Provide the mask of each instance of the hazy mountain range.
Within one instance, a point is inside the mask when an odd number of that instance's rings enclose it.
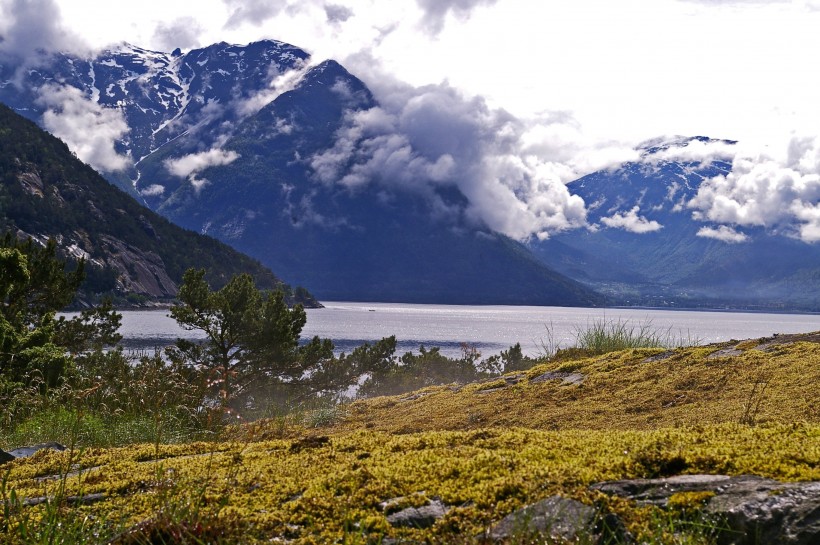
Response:
[[[742,233],[694,221],[685,204],[695,196],[702,181],[731,171],[730,160],[690,161],[664,159],[662,151],[694,141],[688,138],[647,144],[638,161],[586,176],[568,185],[587,205],[587,227],[561,232],[545,240],[516,241],[492,229],[470,210],[477,197],[444,180],[448,161],[422,161],[425,152],[399,142],[392,144],[376,100],[366,85],[333,60],[313,65],[307,52],[281,42],[265,41],[242,46],[221,43],[187,52],[160,53],[124,45],[89,59],[46,53],[24,71],[14,66],[0,66],[0,100],[78,147],[87,146],[82,156],[111,181],[178,225],[215,237],[260,260],[288,282],[306,286],[321,299],[386,300],[411,302],[588,305],[605,303],[667,305],[715,305],[820,308],[820,249],[783,234],[751,229]],[[465,142],[447,142],[454,155],[469,156]],[[101,140],[88,141],[88,131],[98,131]]]

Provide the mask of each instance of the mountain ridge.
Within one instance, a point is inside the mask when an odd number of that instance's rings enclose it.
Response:
[[[283,288],[291,299],[316,307],[316,301],[303,289],[292,290],[258,262],[211,238],[181,229],[138,203],[102,178],[98,173],[74,157],[63,142],[48,134],[4,105],[0,105],[0,229],[14,233],[19,239],[31,238],[41,244],[54,237],[62,254],[73,259],[85,258],[90,282],[84,287],[83,300],[92,299],[94,292],[106,292],[125,297],[124,301],[141,301],[145,298],[167,300],[175,296],[184,271],[189,267],[208,268],[208,280],[216,287],[223,285],[235,273],[250,272],[262,288]]]
[[[463,211],[466,198],[454,185],[431,188],[389,180],[378,185],[371,180],[328,180],[316,171],[320,155],[333,156],[335,143],[352,118],[379,106],[366,86],[334,60],[311,64],[307,53],[281,42],[266,41],[242,46],[219,44],[174,55],[140,51],[135,60],[132,47],[120,58],[110,52],[97,56],[93,80],[83,73],[87,64],[71,59],[56,61],[51,75],[44,67],[34,74],[31,86],[56,94],[48,84],[58,79],[60,69],[68,70],[63,85],[76,86],[88,107],[125,121],[115,150],[119,159],[139,159],[108,178],[178,224],[201,233],[208,233],[259,259],[289,282],[306,286],[321,299],[332,299],[480,304],[601,305],[606,299],[536,260],[521,244],[467,219]],[[15,105],[44,104],[8,85],[0,88],[0,99]],[[358,159],[354,154],[342,168],[356,169]],[[175,80],[166,69],[172,63],[180,76]],[[37,109],[27,111],[36,119]]]

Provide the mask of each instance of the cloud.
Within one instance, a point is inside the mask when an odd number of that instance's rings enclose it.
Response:
[[[700,237],[716,239],[728,243],[740,243],[745,242],[749,239],[746,234],[739,232],[732,228],[724,225],[722,225],[716,228],[712,227],[703,227],[697,232],[696,236]]]
[[[493,6],[498,0],[416,0],[416,2],[423,11],[422,26],[429,33],[433,35],[439,34],[443,29],[448,14],[451,13],[456,17],[462,20],[468,19],[474,9],[481,6]]]
[[[249,23],[256,26],[260,26],[266,21],[278,15],[288,7],[289,2],[286,0],[223,0],[226,6],[231,10],[231,14],[224,26],[225,29],[231,30],[239,28],[242,24]]]
[[[326,4],[324,7],[328,23],[340,23],[345,22],[349,19],[354,16],[353,10],[346,6],[334,4]]]
[[[545,238],[556,232],[586,225],[586,209],[582,198],[571,194],[565,183],[587,172],[637,157],[635,150],[606,143],[585,143],[575,120],[567,114],[547,114],[531,120],[519,119],[505,111],[489,107],[483,98],[466,96],[446,83],[415,88],[386,77],[379,78],[369,73],[368,81],[379,81],[372,88],[381,106],[367,110],[350,112],[332,147],[310,158],[316,180],[325,184],[339,184],[353,191],[370,183],[395,191],[413,191],[427,197],[434,213],[454,217],[457,212],[474,223],[503,233],[516,239]],[[456,187],[467,200],[467,205],[455,205],[439,197],[444,187]]]
[[[775,232],[798,238],[806,242],[820,241],[820,218],[817,210],[820,199],[820,137],[793,137],[782,156],[778,158],[752,153],[747,150],[738,151],[734,157],[732,170],[729,174],[705,180],[700,186],[697,195],[686,204],[693,212],[693,217],[698,220],[733,226],[759,226]]]
[[[164,161],[164,165],[167,171],[173,175],[182,178],[187,178],[194,188],[197,194],[208,183],[207,179],[198,177],[198,174],[209,167],[227,165],[239,158],[241,156],[234,151],[226,151],[218,148],[214,148],[207,151],[186,155],[176,159],[171,159]]]
[[[140,194],[144,196],[159,196],[163,195],[165,191],[165,187],[159,184],[151,184],[145,188],[140,191]]]
[[[130,131],[121,111],[117,109],[104,108],[84,95],[78,88],[50,84],[39,88],[38,103],[46,108],[43,114],[43,126],[56,136],[64,140],[78,157],[99,171],[110,172],[122,170],[130,166],[130,158],[117,152],[114,144]]]
[[[0,0],[0,61],[16,67],[20,70],[42,63],[46,52],[61,51],[68,51],[76,53],[88,53],[90,49],[79,36],[63,27],[60,10],[55,0]]]
[[[189,16],[178,18],[168,23],[164,22],[159,23],[155,30],[152,42],[160,49],[164,51],[171,51],[177,48],[184,50],[196,47],[200,45],[200,37],[206,31],[195,18]]]
[[[659,138],[650,143],[644,143],[641,147],[652,147],[652,143],[656,144],[660,149],[644,156],[643,160],[655,164],[663,162],[675,162],[698,163],[705,165],[718,161],[732,161],[739,149],[736,142],[724,140],[712,139],[707,140],[693,139],[686,137],[677,136]]]
[[[627,212],[619,212],[609,217],[602,218],[601,222],[608,227],[613,228],[619,228],[637,234],[641,234],[658,231],[664,226],[653,220],[648,220],[644,217],[638,215],[640,210],[639,206],[635,206]]]
[[[191,154],[175,159],[166,160],[164,164],[169,173],[175,176],[184,178],[213,166],[219,166],[229,164],[239,158],[239,154],[234,151],[227,151],[216,148],[203,152]]]
[[[243,98],[237,97],[231,105],[240,117],[246,117],[255,113],[284,93],[294,89],[310,68],[310,62],[302,62],[296,61],[294,68],[280,73],[277,65],[271,64],[268,70],[268,75],[270,82],[267,88]]]

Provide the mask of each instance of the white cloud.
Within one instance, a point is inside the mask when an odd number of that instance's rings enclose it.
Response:
[[[210,182],[207,179],[199,177],[198,174],[209,167],[227,165],[239,158],[239,154],[233,151],[228,151],[216,148],[207,151],[186,155],[176,159],[171,159],[164,161],[164,165],[168,171],[173,175],[182,178],[186,178],[192,185],[197,195],[204,186]]]
[[[480,6],[489,6],[495,4],[498,0],[416,0],[417,5],[422,8],[424,12],[422,23],[424,29],[431,34],[439,34],[443,29],[447,16],[452,13],[457,18],[463,20],[468,19],[472,11]]]
[[[328,4],[324,6],[327,20],[332,23],[342,23],[354,16],[354,11],[347,6],[334,4]]]
[[[695,219],[728,225],[764,227],[772,231],[795,236],[807,242],[816,242],[818,225],[817,208],[820,197],[820,137],[793,137],[784,154],[780,158],[743,152],[735,155],[732,171],[727,175],[705,180],[701,185],[697,194],[686,206],[694,210],[693,215]]]
[[[712,227],[703,227],[697,232],[696,236],[706,238],[710,238],[722,241],[728,243],[740,243],[745,242],[749,239],[746,234],[739,232],[728,226],[722,225],[716,228]]]
[[[608,227],[621,229],[638,234],[653,232],[660,230],[663,226],[655,220],[648,220],[644,217],[638,215],[640,211],[639,205],[626,212],[618,212],[609,217],[602,218],[601,222]]]
[[[465,212],[467,218],[517,239],[548,238],[550,234],[586,224],[586,210],[582,199],[570,193],[565,183],[588,171],[636,156],[634,150],[598,143],[594,145],[584,142],[582,134],[569,117],[561,115],[545,116],[531,120],[519,119],[502,110],[490,108],[481,97],[468,97],[445,84],[414,88],[385,78],[375,91],[381,107],[349,113],[344,128],[338,132],[335,146],[309,159],[317,179],[323,183],[340,184],[353,190],[371,182],[396,190],[413,191],[429,197],[432,210],[451,215],[455,212],[438,195],[436,188],[455,185],[468,200]],[[582,160],[574,152],[582,149],[591,150]]]
[[[173,175],[179,177],[184,178],[210,167],[215,166],[227,165],[239,158],[239,154],[234,151],[227,151],[216,148],[203,152],[191,154],[175,159],[166,160],[164,164],[167,170]]]
[[[294,89],[304,76],[304,75],[311,66],[311,62],[297,62],[294,68],[283,72],[280,72],[277,66],[273,64],[269,67],[268,74],[270,81],[267,89],[264,89],[245,98],[237,98],[231,105],[240,117],[245,117],[256,113],[279,96],[284,93]]]
[[[225,29],[235,29],[246,23],[248,23],[258,26],[282,12],[290,3],[286,0],[223,0],[227,7],[231,10],[231,14],[225,25]]]
[[[201,43],[200,38],[205,30],[193,16],[180,17],[169,22],[161,21],[155,29],[152,42],[163,51],[170,52],[177,48],[184,50],[199,46]]]
[[[112,172],[122,170],[130,166],[130,158],[115,151],[115,143],[130,131],[121,111],[117,109],[104,108],[87,97],[77,87],[53,85],[42,86],[39,90],[38,103],[46,108],[43,117],[43,124],[51,133],[65,141],[78,157],[100,171]]]
[[[91,48],[75,33],[69,30],[63,25],[59,2],[52,0],[0,0],[0,61],[23,67],[37,65],[40,61],[40,51],[69,51],[77,53],[87,53]]]
[[[679,136],[668,138],[657,138],[659,144],[667,143],[672,144],[645,157],[644,160],[654,163],[658,163],[666,161],[675,162],[689,162],[707,165],[715,161],[731,161],[741,148],[731,141],[721,140],[690,140],[686,137]]]
[[[165,191],[165,187],[159,184],[151,184],[145,188],[140,191],[140,194],[144,196],[159,196],[163,195]]]

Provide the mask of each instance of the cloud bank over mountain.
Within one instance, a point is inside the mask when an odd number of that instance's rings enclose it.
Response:
[[[708,134],[741,140],[736,146],[721,142],[698,142],[656,153],[652,161],[683,160],[698,162],[729,158],[734,164],[731,174],[704,181],[696,197],[681,206],[705,225],[700,235],[730,242],[745,241],[743,229],[761,227],[811,243],[820,241],[819,132],[809,122],[818,108],[801,99],[803,72],[797,72],[797,50],[807,51],[816,40],[807,30],[816,16],[816,2],[735,1],[717,2],[664,0],[641,12],[648,25],[632,27],[636,40],[609,41],[597,57],[568,46],[568,61],[582,54],[584,70],[571,79],[551,49],[513,50],[515,34],[499,24],[497,36],[484,34],[484,42],[493,45],[474,54],[506,52],[507,63],[482,58],[486,81],[516,88],[518,80],[510,80],[506,66],[522,56],[531,56],[532,72],[541,72],[544,113],[516,115],[477,88],[467,92],[448,80],[418,86],[395,77],[397,61],[417,63],[424,55],[430,66],[454,54],[450,34],[471,40],[470,29],[482,30],[490,14],[508,14],[508,7],[494,0],[403,0],[386,7],[354,0],[247,2],[221,0],[203,3],[198,14],[182,14],[175,2],[167,2],[167,17],[152,20],[149,37],[162,48],[199,46],[214,32],[275,35],[277,28],[299,29],[314,52],[314,66],[331,53],[371,88],[380,106],[377,111],[352,113],[333,147],[311,159],[318,181],[354,187],[366,182],[415,184],[430,194],[437,185],[456,185],[470,201],[467,215],[515,238],[544,237],[562,230],[586,226],[587,205],[565,185],[580,175],[637,158],[632,139],[595,136],[580,120],[589,118],[571,110],[548,111],[563,88],[585,95],[591,86],[583,86],[601,56],[635,63],[633,41],[651,38],[665,17],[675,17],[685,29],[695,21],[707,21],[711,30],[731,19],[737,25],[723,28],[725,35],[707,34],[715,57],[735,53],[721,85],[736,91],[732,104],[726,103],[731,91],[713,92],[704,119],[720,119],[730,107],[747,105],[748,126],[777,123],[769,136],[744,140],[744,134]],[[66,140],[80,157],[103,171],[122,170],[132,161],[116,151],[116,142],[124,135],[123,121],[116,109],[101,107],[93,96],[84,96],[75,89],[56,85],[40,88],[40,103],[47,108],[47,127]],[[83,28],[68,30],[62,16],[80,7],[55,0],[0,0],[0,61],[23,69],[41,62],[43,51],[66,50],[82,53],[92,48],[80,38]],[[544,24],[565,26],[567,44],[586,39],[581,22],[609,36],[619,18],[608,22],[604,15],[628,15],[634,7],[601,6],[599,15],[585,15],[588,0]],[[600,75],[612,88],[610,111],[641,111],[629,101],[642,97],[635,73],[626,68]],[[680,85],[686,89],[702,78],[698,93],[708,82],[708,72],[688,71],[679,66],[683,53],[673,46],[661,60],[652,51],[634,68],[651,66],[659,80],[671,69],[682,75]],[[271,90],[251,97],[240,97],[234,106],[252,114],[295,83],[276,79],[294,75],[271,73]],[[609,217],[611,225],[642,234],[660,229],[637,210],[619,210]],[[754,34],[762,35],[783,21],[794,21],[789,43],[769,39],[748,53],[737,48]],[[757,112],[758,101],[787,92],[794,110]],[[749,86],[753,66],[777,68],[770,79],[795,82],[786,88],[765,82]],[[651,95],[666,104],[674,104],[680,90],[669,87],[666,93]],[[416,32],[418,51],[401,51]],[[616,92],[622,85],[634,87],[631,97]],[[783,125],[803,119],[792,131],[781,131]],[[651,110],[653,101],[642,100],[643,109]],[[431,198],[440,213],[447,207]],[[685,101],[677,100],[682,111],[690,107]],[[745,27],[747,33],[730,40]]]

